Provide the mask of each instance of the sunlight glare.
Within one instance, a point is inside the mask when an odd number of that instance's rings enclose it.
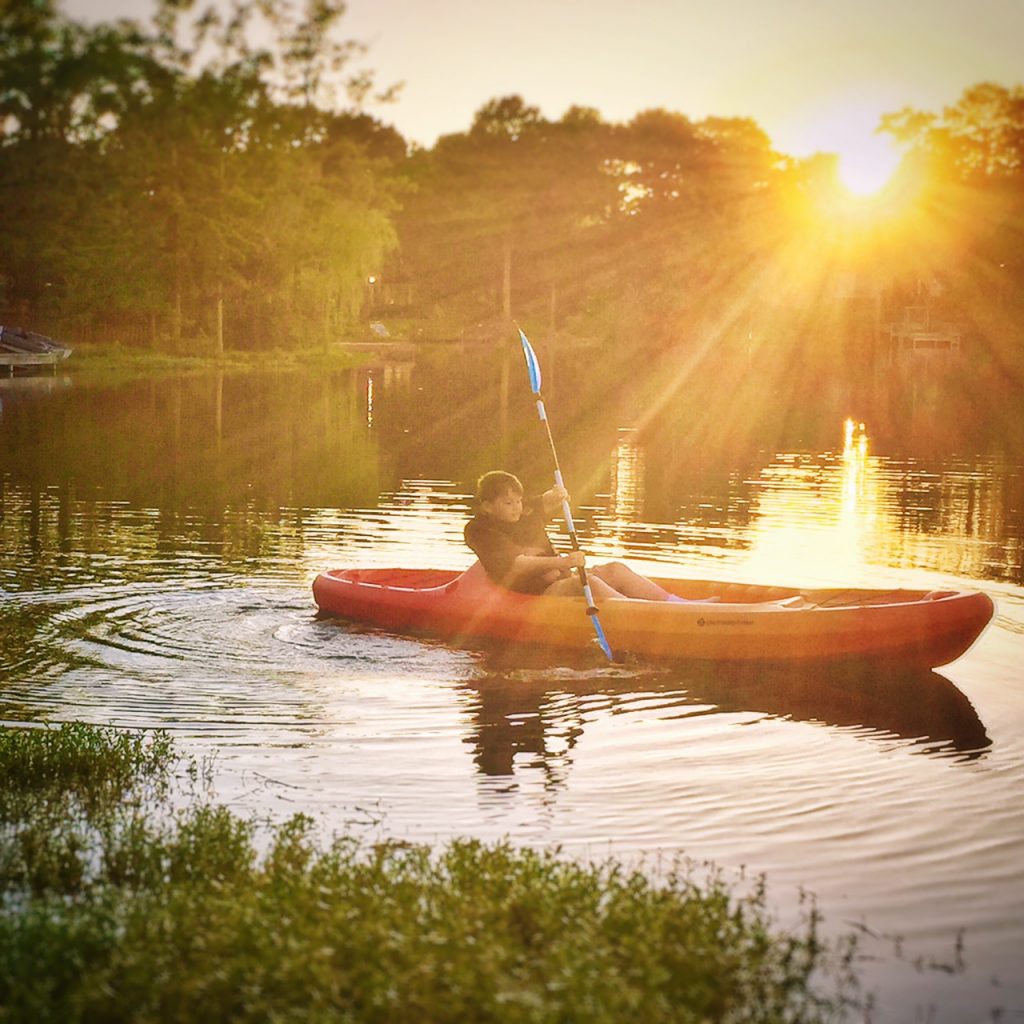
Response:
[[[839,153],[839,177],[844,187],[857,196],[870,196],[880,191],[891,179],[899,164],[900,154],[890,140],[881,136],[874,135],[862,140],[850,140]]]

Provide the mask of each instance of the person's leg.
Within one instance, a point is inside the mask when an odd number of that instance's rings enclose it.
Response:
[[[637,573],[621,562],[612,562],[588,570],[588,575],[602,581],[620,594],[630,598],[660,601],[669,600],[670,594],[651,580]]]
[[[544,596],[582,596],[582,587],[576,574],[570,577],[556,581],[544,590]],[[595,576],[588,569],[588,580],[591,586],[591,592],[595,600],[626,597],[626,595],[618,591],[600,578]]]

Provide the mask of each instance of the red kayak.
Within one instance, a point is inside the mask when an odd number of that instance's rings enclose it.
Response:
[[[675,602],[616,599],[601,602],[600,618],[613,651],[660,658],[726,661],[807,662],[846,659],[882,659],[931,669],[949,663],[966,652],[993,616],[993,602],[985,593],[963,590],[802,589],[706,581],[656,579],[657,584],[684,600]],[[594,640],[582,598],[523,595],[498,587],[476,562],[467,571],[420,569],[338,569],[319,574],[313,584],[314,598],[321,612],[398,631],[423,632],[447,639],[487,638],[578,649]]]

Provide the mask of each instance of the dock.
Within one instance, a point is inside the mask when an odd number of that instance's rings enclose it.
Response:
[[[51,374],[55,374],[57,364],[67,358],[71,351],[69,347],[46,336],[32,331],[0,325],[0,377],[14,377],[16,369],[50,368]]]
[[[14,377],[16,368],[49,367],[52,374],[56,374],[58,364],[64,361],[71,350],[65,349],[55,352],[29,352],[19,353],[4,351],[0,351],[0,376]]]

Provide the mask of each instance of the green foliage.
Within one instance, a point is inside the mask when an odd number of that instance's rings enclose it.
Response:
[[[189,21],[189,4],[162,3],[149,31],[127,21],[90,28],[65,19],[49,4],[5,8],[0,25],[6,26],[0,70],[0,301],[40,312],[101,319],[115,312],[147,316],[179,350],[185,336],[204,335],[219,353],[221,323],[227,342],[241,348],[322,343],[345,332],[360,309],[366,278],[396,243],[390,221],[393,185],[383,164],[398,154],[396,142],[359,111],[333,115],[323,108],[340,88],[358,105],[373,86],[365,72],[343,77],[362,48],[335,38],[344,5],[326,0],[298,9],[249,1],[235,5],[227,21],[213,9]],[[255,48],[253,24],[265,15],[276,37],[268,49]],[[178,41],[192,28],[192,48]]]
[[[683,868],[658,883],[613,861],[588,866],[549,852],[461,839],[438,849],[392,841],[366,846],[345,838],[318,845],[312,820],[301,814],[273,828],[264,855],[257,855],[254,826],[221,807],[200,804],[168,820],[135,807],[28,825],[36,856],[11,856],[11,849],[27,841],[0,830],[0,1014],[9,1021],[150,1019],[514,1021],[819,1021],[839,1019],[851,981],[848,956],[836,958],[820,942],[813,908],[797,931],[780,930],[768,915],[763,887],[738,896],[716,875],[699,883]],[[102,788],[110,772],[81,767],[91,750],[101,764],[133,762],[142,774],[167,767],[168,746],[160,739],[160,757],[140,757],[145,741],[132,735],[131,753],[107,731],[79,726],[66,736],[60,757],[39,739],[6,739],[0,752],[7,778],[21,779],[17,766],[46,764],[79,787],[89,778]],[[823,993],[824,972],[835,968],[832,993]],[[30,861],[36,870],[11,870]]]
[[[24,806],[25,799],[35,799],[44,804],[67,794],[82,798],[117,798],[131,785],[140,779],[158,778],[167,770],[174,756],[170,739],[165,732],[157,732],[148,737],[143,734],[71,722],[55,727],[28,730],[0,728],[0,820],[10,818],[14,808]]]
[[[75,894],[88,884],[98,831],[127,808],[138,806],[150,787],[159,796],[170,768],[177,759],[167,733],[144,734],[68,722],[59,726],[36,729],[0,729],[0,895],[24,890],[37,894],[53,891]]]
[[[615,216],[619,186],[606,169],[612,130],[597,117],[575,109],[560,122],[548,122],[519,96],[508,96],[488,102],[477,112],[469,132],[442,138],[431,152],[415,154],[407,169],[416,189],[406,200],[400,222],[403,268],[415,281],[422,306],[440,319],[452,315],[463,324],[550,306],[579,295],[587,280],[580,273],[580,259],[599,257],[608,221]]]
[[[303,837],[304,821],[282,825],[264,865],[254,871],[246,861],[219,861],[210,874],[207,862],[224,837],[206,821],[193,832],[204,842],[194,871],[120,889],[98,889],[89,898],[70,904],[44,895],[16,916],[0,919],[4,956],[0,973],[0,999],[18,1020],[34,1012],[49,1017],[102,1019],[279,1018],[378,1020],[526,1020],[805,1021],[833,1019],[841,1002],[813,993],[809,976],[826,959],[812,927],[791,936],[770,929],[761,897],[738,901],[716,880],[703,889],[678,876],[659,886],[614,864],[580,866],[550,854],[456,840],[435,856],[425,847],[386,844],[367,850],[345,841],[320,854]],[[57,949],[78,969],[38,968],[38,958]]]
[[[751,120],[710,117],[698,123],[666,110],[644,111],[626,125],[605,124],[596,111],[574,106],[558,121],[549,121],[516,94],[491,100],[478,111],[468,132],[442,138],[431,152],[414,154],[407,166],[416,190],[406,201],[399,222],[403,272],[414,280],[423,309],[438,324],[455,319],[501,330],[509,316],[538,321],[551,333],[561,329],[621,344],[624,357],[696,331],[704,320],[720,320],[746,282],[754,254],[771,252],[781,239],[776,221],[785,175],[767,137]]]

